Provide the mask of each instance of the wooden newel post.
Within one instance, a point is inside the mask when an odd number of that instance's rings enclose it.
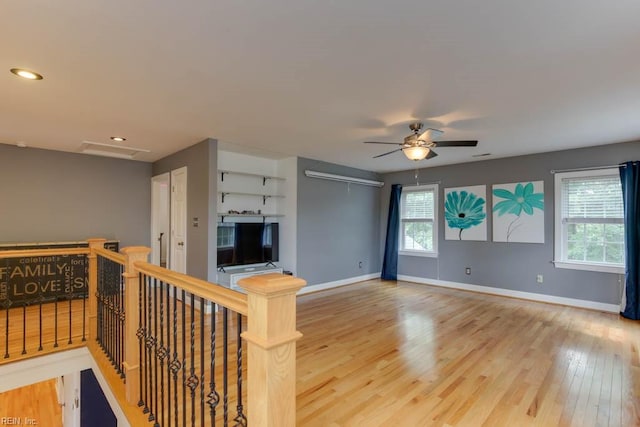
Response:
[[[294,427],[296,423],[296,341],[303,335],[296,328],[296,292],[307,283],[300,278],[279,274],[265,274],[250,277],[239,281],[239,285],[248,292],[248,326],[242,337],[248,342],[248,425],[255,427]]]
[[[123,273],[125,290],[125,359],[123,363],[126,377],[125,389],[127,402],[134,405],[138,403],[140,397],[139,364],[139,351],[140,347],[138,338],[136,334],[138,327],[138,314],[140,310],[139,299],[140,282],[138,271],[133,264],[138,261],[148,262],[148,256],[151,251],[148,247],[137,246],[135,247],[125,247],[119,251],[125,255],[126,259]]]
[[[103,249],[106,239],[100,238],[93,238],[87,240],[90,251],[88,258],[88,291],[87,289],[89,306],[88,313],[88,334],[89,340],[94,341],[97,339],[97,299],[98,271],[97,256],[95,249],[99,248]]]

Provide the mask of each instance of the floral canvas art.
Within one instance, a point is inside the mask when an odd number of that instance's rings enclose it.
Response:
[[[543,181],[493,185],[493,241],[500,242],[544,243],[544,198]]]
[[[445,202],[444,206],[445,226],[445,240],[476,240],[483,241],[487,240],[486,207],[486,185],[454,188],[449,188],[445,189]]]

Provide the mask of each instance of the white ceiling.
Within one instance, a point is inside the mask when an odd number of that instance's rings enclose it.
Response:
[[[365,140],[399,141],[410,132],[407,124],[418,119],[445,131],[444,139],[479,139],[477,148],[440,148],[436,159],[419,162],[419,167],[471,161],[473,154],[487,153],[500,157],[640,139],[640,0],[549,0],[523,1],[501,0],[318,0],[276,1],[238,0],[140,0],[130,1],[64,0],[2,1],[0,22],[0,143],[79,152],[83,140],[110,143],[109,136],[124,135],[127,145],[151,150],[151,154],[139,154],[136,159],[151,162],[209,137],[218,139],[222,148],[275,156],[302,156],[379,172],[415,168],[400,152],[378,159],[371,158],[394,147],[363,144]],[[25,81],[8,72],[13,67],[29,68],[45,75],[42,81]]]

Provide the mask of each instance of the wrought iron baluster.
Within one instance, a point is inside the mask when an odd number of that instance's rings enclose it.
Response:
[[[200,296],[200,332],[199,336],[200,346],[200,415],[201,425],[204,425],[205,419],[205,309],[205,299]]]
[[[98,267],[98,276],[96,293],[97,307],[97,341],[102,345],[103,334],[102,331],[103,322],[102,315],[102,309],[101,290],[103,286],[103,280],[104,268],[103,257],[98,255],[97,259]]]
[[[243,376],[242,372],[243,366],[242,340],[241,336],[242,330],[242,315],[237,312],[237,332],[236,336],[237,342],[237,415],[234,419],[236,426],[247,426],[247,419],[243,412],[242,395]]]
[[[84,289],[82,297],[82,341],[85,342],[86,340],[86,303],[88,296],[88,266],[88,257],[84,255],[84,279],[85,277],[84,284]]]
[[[119,364],[119,349],[120,345],[119,341],[120,333],[120,323],[118,318],[119,312],[119,279],[116,278],[117,267],[110,259],[111,272],[112,276],[111,277],[112,282],[111,289],[112,299],[113,303],[111,312],[114,329],[114,333],[112,339],[113,346],[111,347],[112,355],[112,362],[117,373],[120,373]]]
[[[210,391],[207,397],[208,397],[207,402],[210,408],[211,427],[215,427],[216,408],[219,403],[219,395],[216,389],[215,372],[216,362],[215,364],[216,344],[216,328],[217,306],[212,303],[211,327],[210,348],[210,381],[209,385]]]
[[[23,355],[27,354],[26,347],[26,302],[22,302],[23,314],[23,335],[22,339],[23,343],[22,355]]]
[[[58,296],[56,295],[54,299],[54,348],[56,348],[59,346],[58,341]]]
[[[198,385],[198,378],[195,374],[195,297],[192,292],[190,295],[190,373],[189,377],[187,380],[187,386],[189,387],[191,396],[191,426],[195,427],[195,390]]]
[[[152,350],[154,346],[154,338],[152,328],[152,312],[153,308],[152,303],[152,291],[148,288],[147,297],[147,301],[148,307],[147,311],[148,321],[146,346],[148,351],[148,357],[147,361],[148,363],[146,371],[147,371],[149,380],[149,392],[148,396],[149,402],[148,406],[150,410],[148,420],[151,421],[155,421],[154,404],[153,394],[154,390],[153,365],[153,354]],[[145,287],[150,288],[151,284],[151,278],[148,278]]]
[[[115,360],[117,340],[116,338],[118,333],[118,325],[116,319],[116,309],[117,305],[116,296],[116,284],[114,278],[115,269],[113,263],[107,260],[109,267],[109,284],[108,288],[109,300],[109,321],[110,325],[109,336],[109,357],[112,364],[117,370],[117,364]]]
[[[157,338],[158,336],[158,303],[157,299],[158,291],[158,287],[157,278],[153,278],[153,328],[152,351],[154,355],[153,371],[154,383],[155,384],[154,391],[153,410],[155,421],[154,427],[159,427],[158,418],[158,364]]]
[[[5,311],[5,351],[4,358],[7,359],[10,357],[9,348],[9,330],[10,332],[9,323],[9,316],[10,310],[12,303],[9,293],[7,289],[6,295],[4,301],[0,304]],[[9,263],[9,258],[4,260],[5,267],[8,267]]]
[[[144,282],[140,282],[143,289],[143,302],[141,308],[143,310],[144,334],[144,361],[141,367],[144,371],[144,406],[143,413],[149,413],[150,411],[149,407],[148,392],[149,388],[148,386],[149,380],[147,360],[147,355],[148,351],[147,342],[149,332],[148,331],[149,326],[147,322],[147,292],[148,294],[147,283],[148,279],[147,276],[144,276]]]
[[[119,264],[118,265],[118,272],[119,294],[120,299],[119,312],[118,316],[120,324],[120,337],[119,335],[120,349],[119,364],[121,376],[124,379],[126,375],[123,366],[123,362],[125,359],[125,343],[126,339],[125,335],[126,323],[125,303],[124,284],[124,266]]]
[[[44,298],[42,294],[42,290],[40,290],[38,298],[39,312],[39,344],[38,351],[42,351],[43,350],[42,341],[42,303]]]
[[[174,285],[173,290],[173,359],[171,363],[171,370],[173,374],[174,388],[173,404],[175,415],[175,426],[179,426],[178,395],[177,375],[181,366],[178,356],[178,340],[177,336],[178,328],[177,297],[177,289]]]
[[[104,342],[103,346],[108,356],[110,355],[111,341],[112,335],[111,330],[112,326],[111,319],[111,311],[110,307],[111,305],[109,283],[111,275],[109,269],[110,271],[110,265],[107,259],[105,259],[105,270],[103,294],[104,302],[105,333]],[[110,356],[109,358],[110,362],[111,360]]]
[[[186,294],[185,290],[182,290],[181,310],[182,318],[182,396],[183,420],[182,426],[186,426],[187,424],[186,418],[187,414],[186,405],[186,343],[186,311],[185,302]]]
[[[9,329],[10,331],[9,324],[9,313],[12,302],[7,298],[3,303],[3,307],[5,310],[5,351],[4,358],[6,359],[10,357],[8,342],[9,342]]]
[[[167,377],[167,417],[168,427],[170,427],[172,419],[171,404],[171,369],[170,365],[171,365],[170,357],[172,348],[171,345],[171,327],[170,323],[171,317],[170,290],[171,286],[168,282],[166,285],[166,302],[167,306],[166,317],[166,323],[167,327],[166,331],[167,335],[166,337],[167,371],[166,373]]]
[[[143,398],[143,391],[144,387],[143,376],[144,364],[143,353],[145,330],[143,324],[143,293],[144,283],[146,279],[146,276],[139,272],[138,304],[139,309],[138,312],[138,327],[136,335],[139,341],[139,383],[140,385],[138,406],[141,407],[145,404]]]
[[[159,317],[160,321],[160,329],[159,334],[160,338],[159,347],[157,353],[160,363],[160,413],[161,425],[165,426],[165,392],[164,369],[164,363],[167,353],[164,340],[164,301],[164,289],[165,285],[163,281],[160,281],[160,313]]]
[[[72,313],[73,291],[72,284],[69,284],[68,292],[66,297],[68,300],[68,331],[69,329],[68,345],[71,345],[73,343],[72,338]]]
[[[121,287],[120,289],[121,279],[115,274],[119,273],[120,267],[118,263],[111,262],[113,269],[114,277],[113,275],[114,311],[113,315],[116,328],[116,332],[114,338],[115,343],[114,350],[114,359],[117,373],[118,372],[122,378],[120,352],[123,342],[121,341],[122,331],[122,326],[120,321],[121,299]]]
[[[228,390],[228,310],[225,306],[223,309],[223,411],[224,427],[228,426],[228,403],[229,399]]]

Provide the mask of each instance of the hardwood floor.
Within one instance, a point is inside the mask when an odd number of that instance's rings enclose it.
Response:
[[[86,342],[82,341],[83,336],[87,337],[87,331],[83,329],[84,311],[83,300],[73,300],[69,301],[62,301],[57,304],[51,303],[35,304],[24,308],[15,307],[8,310],[0,309],[0,364],[8,363],[37,356],[84,346]]]
[[[613,314],[400,282],[396,284],[374,280],[298,298],[298,328],[304,335],[297,346],[297,426],[329,426],[640,426],[640,322],[629,321]],[[19,336],[10,343],[12,357],[21,350],[21,312],[20,321],[11,321],[11,336]],[[124,395],[123,383],[103,355],[102,369],[111,373],[120,388],[116,395]],[[31,403],[23,397],[0,402],[3,411],[20,402]],[[51,348],[51,331],[47,331],[44,348]],[[143,420],[139,407],[132,409]],[[28,353],[36,350],[29,344]]]
[[[51,427],[62,427],[62,412],[57,400],[56,379],[52,379],[6,392],[0,394],[0,425],[30,425],[35,425]]]
[[[400,282],[396,284],[375,280],[326,292],[301,296],[298,300],[298,328],[305,336],[298,342],[297,417],[300,426],[640,426],[640,323],[627,320],[613,314]]]

